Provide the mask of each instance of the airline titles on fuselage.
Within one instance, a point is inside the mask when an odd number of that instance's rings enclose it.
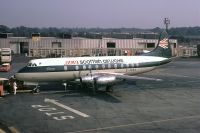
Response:
[[[65,61],[65,65],[75,65],[90,64],[104,64],[119,63],[124,63],[123,59],[92,59],[88,60],[71,60]]]

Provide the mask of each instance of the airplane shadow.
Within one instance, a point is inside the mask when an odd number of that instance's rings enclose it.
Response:
[[[47,85],[44,85],[40,86],[41,93],[50,94],[48,95],[55,94],[59,94],[63,95],[61,96],[62,98],[69,97],[91,97],[102,100],[108,102],[115,103],[119,103],[121,102],[118,96],[116,94],[114,89],[114,93],[110,92],[106,92],[104,88],[102,89],[101,87],[94,95],[92,92],[91,88],[85,88],[83,89],[79,87],[81,86],[68,86],[65,90],[65,87],[63,85],[55,83]]]
[[[88,90],[82,89],[77,89],[75,90],[69,90],[61,97],[90,97],[94,98],[108,102],[115,103],[119,103],[121,102],[119,98],[112,93],[111,92],[107,92],[102,90],[98,90],[95,94],[92,94],[91,90],[87,89]]]

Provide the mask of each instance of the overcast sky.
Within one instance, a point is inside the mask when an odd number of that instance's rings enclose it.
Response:
[[[147,28],[164,27],[163,20],[167,16],[171,21],[170,27],[179,27],[200,26],[200,0],[0,0],[0,25],[6,25],[10,27],[22,26],[35,27],[67,27],[72,28],[79,27],[93,28],[97,27],[104,28],[119,28],[123,27],[130,28]]]

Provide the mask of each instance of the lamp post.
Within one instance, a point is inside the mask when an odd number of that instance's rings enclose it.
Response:
[[[168,32],[168,27],[170,23],[170,22],[169,18],[164,18],[164,23],[166,27],[166,31]]]

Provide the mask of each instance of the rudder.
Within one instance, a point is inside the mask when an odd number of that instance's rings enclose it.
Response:
[[[168,58],[172,57],[172,53],[171,48],[169,41],[168,33],[165,31],[163,31],[160,35],[158,43],[155,49],[148,53],[142,54],[142,56],[153,56],[164,57]]]

